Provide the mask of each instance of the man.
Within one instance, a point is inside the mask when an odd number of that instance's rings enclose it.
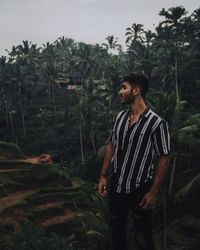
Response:
[[[145,102],[145,96],[148,90],[148,79],[142,75],[131,74],[123,78],[123,83],[119,93],[122,103],[130,105],[129,109],[124,110],[117,114],[114,120],[113,128],[107,144],[105,156],[100,176],[98,188],[100,196],[106,197],[108,188],[108,197],[110,212],[110,224],[113,250],[127,250],[126,237],[126,223],[129,213],[132,212],[135,235],[135,241],[139,250],[154,250],[154,243],[152,235],[152,227],[151,223],[152,215],[152,209],[155,204],[157,195],[169,164],[170,142],[168,128],[166,121],[149,108]],[[109,183],[109,189],[107,178],[110,167],[112,174]],[[156,155],[158,159],[155,169],[154,165]]]

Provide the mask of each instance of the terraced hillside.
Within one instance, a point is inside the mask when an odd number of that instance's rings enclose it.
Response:
[[[103,201],[97,195],[93,184],[86,183],[76,178],[70,178],[66,171],[59,166],[54,164],[50,165],[34,165],[11,160],[0,160],[0,183],[1,187],[0,200],[0,243],[1,249],[15,249],[15,243],[14,239],[21,229],[21,225],[27,220],[37,227],[41,229],[47,234],[53,232],[66,239],[71,239],[72,243],[85,247],[95,239],[95,245],[102,245],[101,241],[107,233],[106,223],[104,221],[104,215],[100,209],[105,206]]]

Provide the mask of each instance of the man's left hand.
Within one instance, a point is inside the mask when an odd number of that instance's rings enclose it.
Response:
[[[144,209],[151,209],[155,206],[156,200],[157,195],[154,193],[150,191],[146,193],[139,205]]]

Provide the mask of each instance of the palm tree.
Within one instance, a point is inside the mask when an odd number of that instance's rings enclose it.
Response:
[[[137,67],[138,68],[140,64],[141,58],[144,58],[144,45],[142,44],[143,40],[144,32],[143,25],[141,24],[137,24],[133,23],[132,26],[127,28],[126,31],[126,41],[127,49],[129,56],[130,71],[135,71]]]
[[[145,73],[143,74],[149,78],[147,79],[151,79],[151,75],[153,70],[155,66],[155,57],[154,44],[156,36],[156,34],[149,30],[148,31],[144,31],[144,35],[142,41],[142,46],[140,46],[140,61],[139,59],[136,68],[136,70]]]
[[[109,51],[113,52],[116,50],[114,49],[121,50],[121,46],[122,45],[118,44],[118,38],[116,38],[112,35],[106,37],[107,43],[103,43],[102,45],[106,47],[105,48]]]
[[[142,36],[144,32],[143,26],[144,25],[140,24],[133,23],[132,26],[127,28],[126,31],[127,31],[125,35],[126,35],[127,38],[126,41],[127,44],[131,42],[135,42],[137,41],[142,42],[143,38],[142,40]]]
[[[170,8],[167,12],[164,8],[160,11],[159,15],[165,17],[165,20],[161,22],[160,23],[157,29],[158,34],[158,38],[159,36],[162,38],[162,42],[165,42],[165,45],[170,46],[172,46],[175,55],[174,58],[174,67],[175,81],[176,97],[176,101],[178,105],[180,102],[180,94],[178,78],[178,62],[179,50],[184,42],[183,40],[182,42],[182,26],[183,18],[186,14],[186,12],[185,8],[178,6],[180,7]]]

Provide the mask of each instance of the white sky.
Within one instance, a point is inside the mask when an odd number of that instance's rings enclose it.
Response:
[[[23,40],[28,40],[38,44],[39,47],[43,43],[55,41],[59,37],[63,36],[88,43],[103,43],[108,35],[113,35],[119,38],[119,43],[123,45],[125,40],[125,29],[135,23],[139,23],[143,24],[145,29],[149,29],[153,30],[153,24],[157,25],[162,18],[157,14],[163,8],[168,8],[182,5],[190,13],[200,7],[200,0],[0,0],[0,55],[6,55],[5,49],[11,50],[12,46],[21,44]]]

